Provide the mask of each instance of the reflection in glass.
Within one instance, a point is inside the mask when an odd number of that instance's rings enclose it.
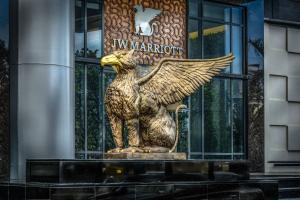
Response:
[[[75,68],[75,146],[76,152],[80,151],[84,151],[85,147],[85,68],[84,64],[76,63]]]
[[[232,114],[233,122],[232,120],[233,132],[233,137],[234,153],[243,153],[244,151],[243,146],[244,148],[244,133],[243,135],[244,130],[243,115],[244,115],[243,108],[243,84],[242,80],[232,80]]]
[[[100,118],[100,106],[99,106],[101,101],[100,96],[101,78],[100,74],[101,72],[101,68],[97,65],[87,65],[87,150],[90,151],[99,151],[101,150],[102,142],[102,129],[99,128],[102,127],[102,126]]]
[[[75,56],[82,57],[84,57],[84,2],[81,0],[76,0],[75,5]]]
[[[190,19],[189,21],[188,30],[189,28],[188,33],[188,53],[189,55],[187,56],[191,59],[200,58],[202,57],[201,52],[202,45],[201,44],[201,39],[199,27],[199,22],[198,20],[194,20]]]
[[[179,138],[177,146],[177,152],[187,152],[188,150],[188,138],[187,140],[188,135],[189,127],[188,129],[189,123],[189,110],[187,109],[183,109],[178,112],[178,122]],[[188,107],[189,102],[188,104],[189,99],[187,98],[185,98],[182,104],[186,105]],[[176,122],[176,119],[175,120]]]
[[[233,53],[235,57],[235,58],[232,65],[232,73],[237,74],[241,74],[242,72],[243,62],[242,64],[243,56],[242,43],[243,39],[242,28],[238,26],[232,26],[232,45]]]
[[[238,7],[233,7],[232,10],[232,23],[238,24],[242,24],[243,21],[242,8]]]
[[[230,51],[230,27],[227,25],[216,23],[208,22],[204,22],[203,27],[203,34],[204,58],[211,58],[218,57],[226,55],[231,52]]]
[[[190,100],[191,107],[190,110],[190,151],[194,153],[195,152],[202,152],[202,90],[201,87],[198,91],[191,95]]]
[[[97,58],[101,56],[102,52],[101,51],[102,32],[101,28],[102,24],[102,17],[101,12],[102,8],[101,4],[99,0],[88,0],[87,5],[87,57]]]
[[[230,7],[226,5],[209,2],[204,2],[203,9],[203,16],[206,18],[210,18],[220,20],[227,22],[231,21],[230,20]]]
[[[115,145],[112,137],[112,133],[109,119],[105,111],[105,151],[115,148]],[[103,91],[105,94],[106,89],[114,79],[115,77],[115,72],[111,71],[104,71],[103,75],[104,87],[104,91]]]
[[[229,25],[227,25],[216,23],[208,22],[204,22],[203,25],[203,58],[214,58],[224,56],[230,53],[230,29]],[[227,67],[223,72],[229,73],[230,71],[230,67]]]
[[[204,101],[205,105],[204,110],[204,129],[205,133],[204,136],[205,148],[205,152],[211,152],[228,153],[232,152],[231,147],[231,134],[230,111],[230,79],[225,79],[215,78],[212,82],[208,83],[204,88]]]
[[[199,1],[197,0],[189,0],[189,16],[196,17],[198,17],[200,15],[199,10]]]

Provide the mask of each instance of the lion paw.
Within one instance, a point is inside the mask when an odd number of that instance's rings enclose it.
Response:
[[[118,153],[122,152],[123,149],[121,148],[113,148],[115,149],[108,150],[107,154],[108,153]]]
[[[121,152],[124,153],[140,153],[144,152],[141,148],[137,147],[127,147],[129,148],[122,149]]]

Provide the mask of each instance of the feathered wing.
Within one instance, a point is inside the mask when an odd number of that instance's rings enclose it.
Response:
[[[147,21],[150,22],[152,20],[161,13],[161,11],[149,8],[148,8],[144,11],[143,15],[146,16],[147,16]]]
[[[188,96],[194,92],[202,85],[208,82],[223,69],[230,65],[234,58],[234,57],[231,53],[230,55],[214,59],[191,60],[179,59],[162,59],[153,71],[144,77],[139,80],[138,83],[141,92],[150,94],[157,99],[160,104],[167,105],[172,104],[181,101],[184,97]]]

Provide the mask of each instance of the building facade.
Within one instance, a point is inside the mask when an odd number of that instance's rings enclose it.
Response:
[[[264,33],[265,35],[265,71],[264,75],[265,83],[265,172],[299,172],[300,146],[299,147],[300,135],[300,103],[299,89],[298,87],[300,80],[300,53],[300,28],[299,24],[300,20],[300,13],[299,9],[300,3],[296,1],[266,1]]]
[[[38,0],[5,0],[0,2],[5,12],[1,12],[0,46],[1,50],[0,85],[0,139],[1,171],[6,178],[10,167],[10,178],[15,179],[25,177],[25,159],[43,158],[76,159],[101,159],[106,151],[114,147],[109,122],[106,115],[103,101],[106,88],[116,75],[111,68],[100,68],[99,63],[100,57],[120,49],[136,49],[140,74],[146,74],[162,57],[171,57],[197,59],[223,56],[232,52],[236,57],[232,65],[184,101],[189,109],[180,113],[180,142],[177,150],[187,153],[189,159],[223,159],[228,160],[249,159],[253,172],[293,172],[298,158],[299,125],[297,82],[299,45],[294,41],[299,41],[299,22],[298,3],[291,1],[233,0],[214,1],[196,0],[130,0],[126,1],[114,0]],[[138,16],[145,15],[151,9],[160,13],[146,20],[148,24],[139,26]],[[285,10],[290,5],[289,13]]]

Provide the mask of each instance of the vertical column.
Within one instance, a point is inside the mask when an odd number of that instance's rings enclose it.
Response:
[[[73,44],[74,16],[74,9],[73,0],[18,0],[18,32],[15,36],[18,42],[17,58],[12,70],[15,87],[13,87],[12,96],[14,104],[12,106],[12,112],[11,157],[11,179],[23,179],[25,176],[25,163],[26,159],[69,159],[74,158],[74,70]]]

